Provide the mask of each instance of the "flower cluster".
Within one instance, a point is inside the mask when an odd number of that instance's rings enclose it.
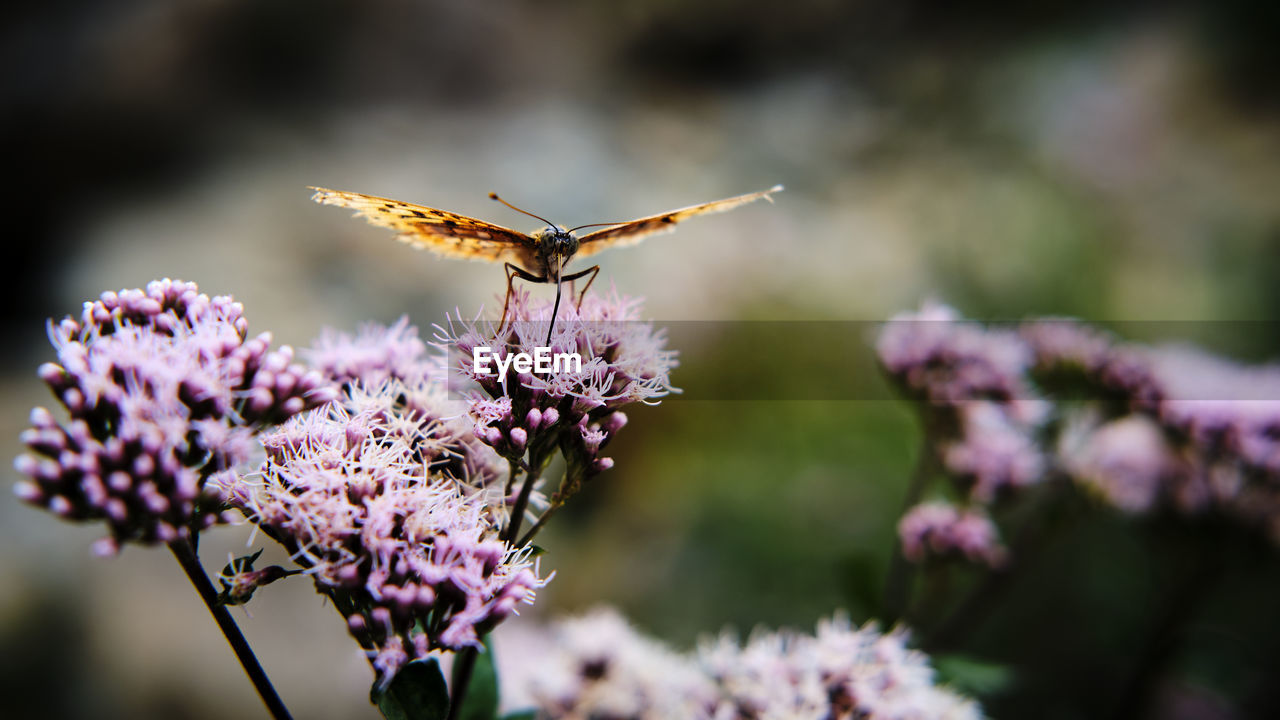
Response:
[[[871,626],[856,628],[841,614],[819,623],[816,635],[781,632],[755,632],[744,646],[729,634],[703,641],[695,653],[680,655],[637,633],[614,611],[600,610],[581,618],[563,621],[556,628],[551,651],[530,670],[531,693],[542,716],[553,718],[615,717],[726,720],[765,718],[979,718],[978,705],[936,684],[926,655],[906,648],[907,636],[902,632],[883,634]]]
[[[562,367],[549,373],[509,371],[501,376],[491,364],[488,373],[477,372],[473,353],[477,347],[487,347],[491,356],[500,360],[523,352],[531,356],[545,343],[554,304],[517,291],[512,295],[507,318],[518,318],[499,325],[486,321],[454,321],[437,339],[449,354],[449,364],[456,377],[480,387],[481,392],[471,396],[470,409],[476,436],[509,461],[540,471],[558,449],[567,462],[566,478],[551,501],[560,501],[577,491],[583,482],[614,464],[602,451],[628,420],[620,408],[635,402],[652,403],[674,391],[668,375],[676,363],[675,352],[665,348],[665,334],[640,319],[638,301],[613,295],[588,295],[577,308],[573,303],[561,303],[550,338],[551,355],[576,353],[581,359],[581,367]]]
[[[1182,474],[1180,464],[1155,421],[1143,415],[1128,415],[1103,423],[1097,411],[1075,413],[1057,443],[1063,469],[1087,491],[1124,512],[1139,513],[1149,511],[1159,499],[1163,488],[1172,487]]]
[[[373,387],[352,382],[339,401],[292,419],[261,439],[268,455],[257,482],[242,478],[229,493],[252,523],[283,545],[345,616],[351,633],[366,649],[383,688],[404,664],[440,648],[453,650],[480,645],[480,637],[532,598],[544,583],[528,550],[515,550],[499,539],[500,517],[487,502],[489,482],[475,476],[496,459],[487,447],[467,444],[456,422],[441,414],[438,403],[445,395],[440,383],[426,380],[411,384],[391,376]]]
[[[538,645],[528,647],[518,672],[529,687],[518,689],[520,694],[532,697],[542,716],[553,718],[609,717],[646,719],[673,718],[710,718],[720,697],[717,687],[692,658],[681,655],[653,639],[640,635],[613,609],[598,609],[583,616],[559,621]]]
[[[418,330],[403,317],[392,325],[366,324],[354,335],[326,328],[315,343],[303,352],[311,365],[345,388],[361,403],[376,402],[384,403],[386,416],[403,418],[401,433],[415,446],[416,458],[432,470],[452,477],[470,492],[484,491],[487,503],[503,504],[503,482],[507,469],[501,458],[475,436],[472,423],[466,419],[468,404],[449,397],[443,358],[428,352],[428,347],[418,336]]]
[[[989,503],[1001,494],[1033,484],[1043,477],[1045,462],[1033,439],[1045,416],[1045,406],[1036,397],[1026,375],[1035,358],[1028,345],[1014,332],[965,322],[949,307],[928,303],[920,312],[900,314],[887,322],[877,342],[877,352],[883,367],[908,396],[921,402],[942,463],[969,490],[972,502]]]
[[[1128,512],[1146,512],[1165,506],[1186,514],[1218,513],[1264,531],[1280,543],[1280,366],[1247,367],[1185,346],[1147,347],[1120,341],[1109,334],[1073,320],[1053,318],[1028,321],[1013,329],[993,328],[965,322],[950,308],[927,306],[921,313],[898,316],[885,327],[878,345],[881,361],[893,380],[912,398],[927,401],[922,407],[933,447],[942,465],[974,504],[989,505],[1049,476],[1066,477],[1109,504]]]
[[[988,401],[967,402],[954,409],[960,430],[960,438],[942,442],[940,447],[942,463],[963,487],[967,488],[972,501],[979,504],[991,504],[1001,496],[1014,493],[1041,480],[1045,473],[1046,462],[1034,439],[1031,426],[1021,421],[1009,405]]]
[[[1007,559],[1007,551],[1000,543],[998,530],[987,515],[978,508],[961,509],[945,502],[926,502],[911,508],[899,521],[898,530],[903,546],[903,554],[911,562],[919,563],[930,557],[961,556],[971,562],[982,563],[994,568],[1003,566]]]
[[[1027,377],[1037,358],[1025,341],[1013,330],[990,328],[962,320],[953,308],[928,302],[919,312],[898,314],[885,325],[875,345],[882,367],[908,397],[918,402],[931,445],[924,451],[936,457],[962,494],[960,507],[930,502],[912,509],[899,524],[899,536],[908,560],[919,562],[929,557],[958,556],[995,567],[1004,562],[1006,552],[985,508],[1043,480],[1050,463],[1036,441],[1049,412]]]
[[[1124,377],[1125,401],[1123,407],[1101,405],[1071,414],[1070,434],[1064,432],[1062,463],[1073,475],[1100,489],[1103,497],[1125,510],[1144,511],[1162,505],[1186,514],[1219,513],[1261,530],[1280,543],[1280,366],[1245,366],[1184,346],[1143,348],[1116,344],[1111,349],[1108,379]],[[1111,368],[1124,367],[1124,375]]]
[[[1014,332],[986,328],[964,320],[950,307],[931,302],[925,304],[919,312],[898,314],[886,324],[876,342],[876,350],[883,367],[914,397],[944,407],[953,407],[966,402],[984,399],[999,402],[1026,400],[1031,394],[1024,375],[1034,358],[1025,344]]]
[[[294,418],[261,438],[267,457],[257,480],[237,477],[224,492],[258,528],[283,545],[347,619],[349,631],[365,646],[383,688],[404,664],[438,649],[479,648],[482,637],[544,585],[529,547],[516,547],[512,521],[530,508],[546,511],[548,500],[538,491],[539,473],[557,450],[567,458],[567,473],[558,498],[563,499],[584,480],[612,465],[600,452],[627,419],[618,409],[631,402],[653,400],[672,391],[667,376],[675,354],[662,348],[662,334],[637,321],[636,302],[588,297],[580,308],[562,308],[551,343],[554,353],[576,352],[587,358],[580,368],[500,377],[475,373],[471,349],[487,344],[497,358],[533,350],[545,334],[551,306],[518,294],[511,305],[512,316],[527,318],[497,327],[490,323],[458,323],[460,331],[439,338],[450,363],[431,356],[406,318],[389,327],[365,326],[355,335],[326,331],[306,355],[324,375],[344,389],[341,398],[328,406]],[[254,570],[244,562],[228,581],[228,597],[248,600],[259,578],[274,580],[282,573]],[[481,391],[460,402],[448,393],[448,371],[474,382]],[[525,481],[517,490],[514,479],[523,472]]]
[[[309,349],[302,351],[309,365],[340,384],[358,383],[367,386],[374,386],[391,378],[412,382],[430,378],[440,378],[443,369],[438,361],[427,354],[428,348],[418,336],[418,329],[410,324],[407,316],[403,316],[391,326],[384,326],[374,323],[363,325],[355,335],[326,328]]]
[[[935,684],[933,671],[926,654],[907,648],[908,635],[902,630],[883,635],[872,625],[857,629],[845,615],[838,613],[829,620],[819,621],[815,636],[786,632],[755,632],[743,647],[728,634],[699,648],[700,665],[717,681],[727,699],[721,702],[716,718],[828,717],[837,718],[875,717],[887,720],[917,718],[957,719],[981,717],[980,708],[973,702]]]
[[[270,334],[248,337],[242,306],[226,296],[208,297],[192,283],[163,279],[140,289],[104,293],[98,301],[86,302],[79,320],[68,317],[49,327],[59,362],[43,364],[38,372],[70,416],[63,425],[45,408],[36,408],[21,439],[31,452],[18,458],[16,468],[31,479],[16,486],[18,497],[74,521],[106,520],[111,534],[95,545],[97,553],[114,553],[123,542],[165,543],[220,521],[223,503],[209,479],[246,461],[253,449],[253,434],[264,424],[276,422],[333,397],[333,387],[319,375],[293,363],[291,348],[269,349]]]

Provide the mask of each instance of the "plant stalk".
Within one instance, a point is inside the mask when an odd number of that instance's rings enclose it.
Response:
[[[912,568],[905,557],[900,536],[895,532],[894,549],[886,579],[883,603],[883,620],[887,625],[891,625],[901,619],[907,603],[908,589],[912,574]],[[936,457],[932,444],[932,432],[927,422],[922,432],[918,454],[903,504],[903,514],[917,504],[922,496],[924,489],[935,468]]]
[[[513,544],[519,533],[525,511],[535,484],[541,473],[541,463],[531,463],[528,469],[519,495],[512,511],[512,516],[508,527],[502,538],[507,544]]]
[[[545,524],[555,513],[555,511],[564,503],[554,503],[544,511],[533,526],[529,530],[516,544],[517,548],[527,545],[536,535]]]
[[[199,561],[191,542],[187,539],[178,539],[167,544],[214,618],[273,718],[277,720],[291,720],[292,716],[275,690],[265,672],[226,607],[218,602],[218,594]]]
[[[447,720],[457,720],[465,700],[478,655],[478,650],[474,647],[467,647],[458,653],[455,663],[453,674],[455,681],[450,693],[450,705]]]

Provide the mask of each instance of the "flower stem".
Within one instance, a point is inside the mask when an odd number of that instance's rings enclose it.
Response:
[[[516,544],[517,547],[522,547],[528,544],[555,512],[563,503],[555,502],[542,513],[536,522],[522,538]]]
[[[1055,511],[1062,510],[1072,496],[1072,482],[1065,476],[1055,471],[1045,478],[1040,489],[1031,497],[1023,523],[1008,546],[1013,559],[1011,563],[998,569],[989,569],[983,577],[942,621],[921,636],[920,646],[932,653],[956,649],[962,646],[969,636],[992,614],[999,611],[1001,598],[1013,582],[1016,573],[1023,573],[1039,560],[1052,537],[1059,535],[1078,519],[1079,513],[1069,512],[1063,517],[1055,517]]]
[[[513,486],[521,470],[521,466],[519,462],[512,460],[508,460],[509,472],[507,481],[504,490],[504,497],[509,496]]]
[[[895,544],[885,584],[882,620],[890,626],[901,618],[907,603],[908,589],[912,573],[912,566],[906,561],[900,536],[895,531]],[[927,421],[921,435],[920,446],[903,505],[904,513],[919,502],[927,482],[933,473],[936,459],[932,441],[932,433]]]
[[[527,470],[523,485],[512,512],[511,520],[503,539],[507,544],[512,544],[518,536],[528,502],[536,482],[540,474],[541,463],[531,463]]]
[[[1218,581],[1226,568],[1220,543],[1201,541],[1182,555],[1177,572],[1180,576],[1173,581],[1173,590],[1165,594],[1165,607],[1156,612],[1133,668],[1125,680],[1111,717],[1122,718],[1153,716],[1151,706],[1161,681],[1185,644],[1185,631],[1205,602],[1218,587]],[[1159,552],[1169,546],[1167,542],[1156,543]]]
[[[218,603],[218,594],[199,561],[191,542],[187,539],[178,539],[167,544],[201,597],[223,633],[273,718],[277,720],[291,720],[291,715],[269,680],[245,638],[231,616],[226,606]]]
[[[451,689],[450,705],[447,720],[457,720],[465,701],[466,695],[474,669],[478,654],[477,647],[466,647],[458,653],[452,674],[454,679],[453,687]]]

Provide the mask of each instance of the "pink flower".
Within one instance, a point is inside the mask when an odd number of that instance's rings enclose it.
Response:
[[[931,403],[923,408],[930,443],[947,471],[977,503],[992,503],[1052,474],[1065,473],[1109,503],[1131,513],[1165,506],[1187,514],[1213,512],[1261,529],[1280,541],[1280,494],[1274,489],[1280,478],[1280,365],[1245,366],[1188,346],[1150,347],[1121,343],[1104,332],[1070,319],[1050,318],[1023,323],[1017,334],[961,322],[954,309],[928,304],[921,312],[898,316],[887,324],[876,345],[886,371],[911,396]]]
[[[249,338],[242,307],[227,296],[209,298],[192,283],[164,280],[150,283],[145,290],[122,290],[85,304],[80,321],[68,317],[49,328],[59,361],[41,366],[39,373],[71,417],[67,424],[59,423],[49,411],[36,407],[22,440],[31,452],[18,458],[16,468],[31,479],[15,487],[20,498],[74,521],[106,520],[112,534],[96,546],[97,552],[114,553],[122,542],[158,543],[201,530],[221,519],[220,482],[208,482],[247,460],[253,448],[252,436],[259,428],[332,398],[335,390],[319,375],[293,363],[290,347],[269,351],[270,334]]]
[[[702,640],[694,653],[678,653],[638,633],[613,609],[598,609],[583,616],[556,622],[548,639],[533,647],[521,670],[541,718],[614,717],[703,720],[860,717],[910,720],[921,718],[967,720],[981,717],[980,708],[973,702],[934,684],[934,674],[926,654],[907,648],[906,632],[881,633],[872,625],[856,628],[843,613],[818,622],[816,635],[785,631],[756,630],[744,644],[728,633]]]
[[[1037,371],[1048,372],[1072,369],[1078,372],[1091,374],[1099,372],[1109,360],[1114,341],[1109,334],[1071,318],[1039,318],[1021,325],[1018,330],[1019,335],[1029,346],[1033,354]]]
[[[372,323],[364,325],[353,335],[326,328],[304,355],[312,366],[340,384],[355,382],[365,385],[376,385],[390,378],[412,381],[442,370],[438,362],[427,355],[427,346],[418,336],[417,328],[409,324],[408,316],[402,316],[394,325],[384,326]]]
[[[1014,332],[984,328],[980,325],[963,319],[951,307],[927,302],[919,312],[898,314],[886,323],[876,343],[877,353],[885,370],[914,396],[934,404],[949,406],[972,400],[1008,401],[1028,398],[1032,395],[1024,375],[1034,359],[1030,349]]]
[[[474,440],[466,420],[442,416],[440,403],[448,402],[441,384],[425,378],[413,384],[392,378],[374,387],[352,386],[338,402],[297,417],[262,438],[268,455],[258,480],[242,478],[241,508],[250,521],[281,543],[346,616],[351,633],[368,649],[381,686],[385,686],[404,663],[434,651],[479,646],[480,637],[533,597],[545,583],[527,549],[515,550],[498,538],[504,516],[502,489],[492,450]]]
[[[579,309],[571,303],[560,308],[550,343],[551,353],[578,353],[582,367],[563,368],[548,373],[511,371],[501,378],[492,363],[488,374],[476,373],[473,352],[476,347],[488,347],[495,358],[506,358],[518,353],[532,354],[545,342],[552,302],[534,299],[527,293],[518,291],[511,296],[508,318],[516,318],[500,328],[491,322],[454,320],[436,336],[449,355],[449,366],[456,378],[481,389],[470,397],[470,413],[475,423],[475,435],[509,461],[541,467],[552,452],[562,452],[569,465],[561,496],[571,495],[582,482],[613,465],[602,453],[626,420],[620,408],[638,402],[650,404],[677,390],[670,384],[669,372],[677,365],[676,353],[665,348],[665,333],[640,320],[639,301],[613,294],[587,296]]]
[[[1032,429],[1011,419],[1006,411],[1007,407],[988,402],[969,402],[958,407],[961,438],[944,444],[942,450],[942,462],[959,480],[970,488],[970,495],[976,502],[991,503],[1002,494],[1006,495],[1040,481],[1044,476],[1046,468],[1043,456],[1032,437]]]
[[[1060,442],[1059,456],[1064,469],[1081,485],[1096,492],[1103,500],[1125,512],[1141,513],[1152,510],[1162,493],[1171,489],[1174,478],[1184,471],[1156,423],[1149,418],[1139,415],[1132,415],[1098,425],[1092,417],[1078,417],[1069,425]]]
[[[963,509],[944,502],[926,502],[912,508],[899,520],[898,531],[904,555],[911,562],[920,563],[930,558],[962,557],[971,562],[980,563],[995,568],[1002,567],[1007,560],[1007,551],[1000,542],[998,530],[987,515],[978,508]]]

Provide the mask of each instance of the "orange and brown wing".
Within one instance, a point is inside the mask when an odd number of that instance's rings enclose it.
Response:
[[[396,239],[420,249],[425,249],[446,257],[500,262],[507,261],[528,266],[535,251],[535,241],[525,234],[497,225],[443,210],[365,194],[312,187],[316,192],[311,198],[318,203],[348,208],[371,224],[396,230]]]
[[[588,256],[608,248],[633,244],[648,236],[672,231],[677,223],[688,218],[704,214],[723,212],[762,199],[772,201],[771,194],[784,190],[781,184],[767,190],[687,207],[609,227],[587,234],[580,239],[579,257]]]

